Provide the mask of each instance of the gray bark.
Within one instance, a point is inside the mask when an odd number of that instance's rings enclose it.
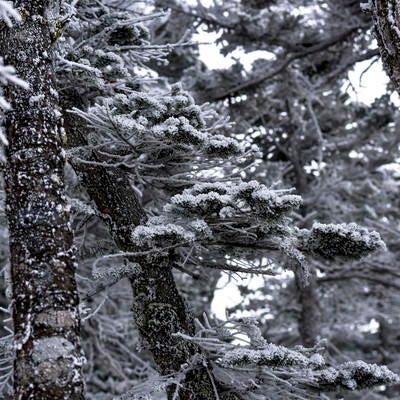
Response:
[[[300,307],[300,314],[298,320],[298,328],[301,339],[301,343],[305,346],[310,347],[314,346],[320,333],[321,312],[319,302],[317,277],[315,268],[310,264],[307,282],[304,282],[304,278],[301,274],[299,270],[295,272],[295,279],[297,292],[297,296]],[[306,175],[303,168],[303,163],[298,154],[291,151],[288,154],[295,173],[295,185],[298,193],[306,199],[310,194]],[[307,217],[309,210],[306,204],[300,210],[303,217]],[[310,220],[306,218],[304,223],[300,228],[310,228]]]
[[[375,36],[376,36],[381,54],[383,64],[387,74],[393,83],[397,91],[400,91],[400,8],[400,0],[371,0],[370,5],[374,23]]]
[[[53,70],[53,52],[50,26],[46,15],[51,1],[26,0],[15,2],[24,20],[12,29],[2,26],[0,30],[0,52],[4,56],[6,64],[14,65],[19,77],[29,82],[29,90],[8,87],[5,93],[13,108],[6,116],[5,125],[8,142],[5,177],[6,193],[6,209],[9,226],[13,295],[13,316],[15,336],[16,356],[14,364],[14,383],[15,399],[55,400],[84,399],[84,386],[82,372],[82,356],[80,342],[80,323],[78,307],[79,302],[74,273],[74,262],[68,209],[64,196],[63,170],[65,162],[62,151],[57,115],[57,95],[54,87]]]
[[[319,305],[319,301],[317,287],[317,279],[315,267],[309,266],[309,273],[307,285],[305,285],[301,282],[301,278],[296,275],[296,282],[298,293],[298,297],[301,308],[300,314],[298,322],[298,327],[302,343],[305,347],[313,347],[316,343],[317,339],[320,334],[320,325],[321,313]]]

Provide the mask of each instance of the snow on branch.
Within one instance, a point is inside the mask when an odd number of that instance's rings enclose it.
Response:
[[[201,108],[194,104],[193,98],[178,85],[173,85],[169,92],[151,96],[144,92],[132,91],[128,94],[118,94],[112,97],[100,99],[97,104],[85,111],[74,109],[73,112],[83,118],[96,133],[92,140],[92,145],[104,146],[101,150],[103,154],[107,154],[110,158],[109,165],[123,161],[126,168],[134,170],[136,174],[151,177],[155,180],[162,180],[168,170],[167,179],[171,182],[173,177],[182,177],[181,173],[192,169],[192,160],[201,156],[203,160],[197,167],[201,169],[208,169],[213,165],[215,157],[229,157],[241,155],[245,152],[236,140],[206,129],[206,125]]]
[[[196,236],[194,234],[186,230],[181,226],[173,224],[157,225],[148,224],[150,225],[144,226],[142,225],[135,228],[132,235],[133,240],[139,245],[148,245],[149,247],[154,243],[160,244],[165,246],[181,242],[192,242]]]
[[[0,110],[10,110],[10,104],[6,100],[1,94],[1,85],[14,84],[19,86],[26,89],[30,86],[26,82],[18,78],[15,74],[15,67],[8,65],[4,65],[2,56],[0,59]],[[13,23],[13,19],[17,22],[21,21],[21,17],[19,13],[13,8],[11,1],[6,1],[0,0],[0,21],[3,20],[8,27],[12,29]],[[0,126],[0,141],[4,146],[8,146],[8,141]],[[4,161],[5,157],[1,149],[0,156],[0,161]]]
[[[368,364],[362,361],[352,361],[333,367],[327,367],[324,358],[319,354],[314,354],[308,357],[298,351],[293,350],[280,346],[269,343],[262,349],[239,348],[226,352],[219,362],[221,366],[246,368],[267,367],[274,369],[283,368],[303,368],[309,371],[304,371],[304,385],[314,387],[324,391],[332,391],[342,388],[353,390],[358,390],[379,385],[388,384],[393,384],[399,382],[399,377],[385,366],[379,366],[375,364]],[[310,381],[307,383],[307,376]]]
[[[285,194],[284,191],[274,191],[255,181],[252,181],[247,183],[243,183],[238,186],[235,198],[239,200],[246,200],[251,207],[255,211],[262,217],[272,221],[277,220],[290,211],[299,208],[302,203],[301,197],[297,195]]]
[[[217,134],[207,138],[205,145],[206,154],[210,156],[214,156],[227,158],[233,155],[239,155],[243,152],[239,144],[235,139],[226,137],[225,135]]]
[[[252,349],[244,347],[239,347],[225,353],[225,354],[221,359],[221,364],[232,367],[235,366],[260,366],[283,367],[297,366],[304,367],[319,367],[324,364],[322,356],[318,355],[308,358],[304,355],[296,351],[291,350],[282,346],[275,345],[271,343],[267,343],[263,349]]]
[[[249,182],[229,183],[207,183],[194,185],[192,188],[184,190],[182,194],[178,194],[171,198],[171,204],[167,206],[167,211],[171,211],[179,214],[218,217],[222,220],[233,220],[245,217],[249,220],[251,214],[260,224],[275,225],[280,222],[281,218],[292,210],[300,206],[302,201],[300,196],[288,194],[283,191],[278,191],[272,190],[261,184],[256,181]]]
[[[166,219],[161,217],[151,217],[145,225],[139,225],[133,230],[132,237],[133,242],[137,244],[138,247],[153,248],[155,247],[164,248],[181,244],[186,245],[202,238],[209,236],[211,233],[210,229],[204,220],[199,219],[191,221],[187,221],[183,224],[171,223]]]
[[[359,259],[379,249],[385,249],[385,245],[377,231],[369,231],[365,228],[361,227],[354,223],[346,224],[327,224],[315,223],[305,240],[305,249],[314,253],[322,256],[327,259],[341,258],[345,260],[354,259]]]
[[[18,78],[15,74],[15,68],[12,66],[3,64],[3,59],[4,58],[0,57],[0,85],[14,84],[28,90],[29,85],[23,80]],[[0,109],[6,110],[10,110],[10,105],[4,98],[4,97],[0,95]],[[2,141],[6,144],[5,138],[1,137]]]
[[[200,193],[195,195],[191,194],[189,189],[182,194],[175,195],[171,200],[173,206],[172,210],[183,210],[185,213],[203,215],[209,215],[214,213],[218,213],[224,208],[232,204],[232,199],[229,195],[225,194],[220,194],[216,192],[212,191],[205,193]]]
[[[269,392],[276,393],[270,385],[290,388],[290,393],[303,394],[303,390],[307,390],[307,398],[314,398],[313,393],[333,391],[340,389],[359,390],[373,386],[394,384],[399,382],[399,377],[385,366],[380,366],[359,361],[350,361],[337,365],[329,365],[323,356],[325,341],[321,341],[313,348],[298,346],[292,349],[270,343],[262,338],[260,330],[254,321],[246,318],[237,320],[232,319],[224,322],[215,321],[211,323],[205,316],[205,325],[197,321],[200,329],[194,337],[178,334],[180,336],[204,348],[215,365],[218,377],[223,381],[229,377],[235,384],[234,391],[242,386],[245,391],[264,394]],[[239,345],[237,338],[247,336],[250,340],[244,345]],[[249,382],[257,377],[258,386],[249,386]]]
[[[335,390],[339,387],[343,387],[350,390],[359,390],[375,386],[389,384],[394,384],[399,382],[399,376],[392,372],[385,366],[379,366],[375,364],[368,364],[360,360],[356,361],[350,361],[337,366],[336,368],[332,367],[315,372],[314,377],[319,387],[323,390],[330,391]]]
[[[183,116],[177,117],[171,117],[167,119],[161,124],[154,127],[154,132],[161,137],[165,137],[171,139],[175,142],[181,142],[187,144],[191,144],[198,145],[204,143],[207,137],[205,133],[197,130],[192,126],[190,124],[189,120]]]
[[[11,1],[8,1],[0,0],[0,20],[3,20],[10,29],[13,25],[12,19],[13,19],[17,22],[21,21],[21,17],[19,13],[14,9]]]

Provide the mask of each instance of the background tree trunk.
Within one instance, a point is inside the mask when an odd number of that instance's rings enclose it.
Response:
[[[400,1],[396,0],[371,0],[370,2],[371,10],[374,22],[375,33],[381,54],[383,64],[387,74],[395,86],[396,90],[400,91],[400,23]]]
[[[13,293],[13,315],[15,335],[16,355],[14,366],[14,381],[15,399],[52,399],[84,399],[84,386],[82,372],[83,360],[80,343],[80,323],[78,307],[79,300],[75,281],[71,231],[69,225],[69,214],[64,195],[63,171],[65,162],[62,151],[58,122],[57,93],[54,87],[52,36],[47,14],[50,1],[27,0],[15,2],[24,20],[12,29],[3,26],[0,32],[0,49],[7,64],[14,65],[20,78],[28,82],[30,86],[28,90],[12,87],[6,88],[6,95],[12,106],[12,111],[7,114],[5,124],[8,142],[6,176],[6,208],[9,226]]]
[[[317,272],[315,267],[310,262],[307,282],[304,282],[304,278],[301,274],[299,270],[295,272],[295,281],[297,290],[298,300],[300,307],[300,314],[298,320],[298,328],[302,345],[309,347],[313,347],[316,343],[317,339],[320,334],[321,324],[321,314],[318,293]],[[310,190],[306,175],[302,164],[305,164],[299,160],[297,155],[292,154],[292,163],[295,173],[295,185],[298,193],[305,199],[310,198]],[[306,217],[310,211],[310,207],[304,204],[299,211],[305,221],[300,228],[311,228],[311,224],[312,220]]]
[[[381,55],[383,65],[386,72],[398,93],[400,93],[400,1],[396,0],[370,0],[370,5],[373,18],[375,34]],[[395,398],[400,392],[400,385],[393,385],[387,389],[386,395]],[[387,325],[383,318],[380,322],[380,332],[383,338]],[[384,347],[386,343],[382,343]]]
[[[307,347],[313,347],[316,343],[317,339],[320,334],[320,311],[317,287],[317,280],[316,271],[314,267],[310,265],[309,270],[310,268],[307,285],[302,282],[302,278],[296,275],[296,284],[298,292],[298,296],[301,309],[298,322],[298,327],[301,338],[302,344]]]

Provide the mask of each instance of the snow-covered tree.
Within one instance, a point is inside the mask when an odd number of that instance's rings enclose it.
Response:
[[[266,340],[254,319],[231,320],[227,323],[195,319],[177,284],[180,279],[195,286],[197,278],[215,270],[231,273],[255,273],[269,275],[281,267],[295,271],[302,289],[310,283],[310,261],[316,259],[343,262],[360,258],[385,247],[379,235],[353,224],[316,223],[298,227],[293,224],[293,214],[304,202],[289,188],[283,189],[248,178],[254,159],[259,157],[258,149],[248,141],[243,143],[228,135],[233,128],[219,108],[196,105],[191,95],[178,84],[169,85],[163,77],[162,61],[172,49],[192,48],[192,43],[152,44],[149,29],[154,27],[154,18],[167,19],[165,14],[149,15],[149,7],[126,1],[81,0],[63,4],[53,39],[58,46],[56,72],[68,159],[76,175],[68,168],[70,202],[74,213],[75,240],[80,258],[79,272],[84,301],[82,305],[86,321],[83,325],[84,344],[88,356],[87,381],[89,398],[108,399],[119,395],[122,399],[154,398],[164,391],[169,399],[219,399],[320,398],[320,393],[342,388],[351,390],[396,382],[398,377],[385,367],[358,361],[330,365],[324,357],[325,343],[320,342],[309,348],[279,346]],[[134,328],[127,318],[128,287],[133,295]],[[144,350],[139,357],[136,352],[136,331]],[[39,98],[36,104],[45,110],[45,99]],[[48,206],[58,212],[58,203]],[[267,266],[257,261],[268,258]],[[64,36],[59,37],[61,27],[65,28]]]
[[[239,161],[244,167],[253,154],[240,146],[237,141],[216,133],[217,128],[224,131],[220,120],[209,112],[205,114],[178,85],[169,89],[143,77],[135,66],[147,58],[157,59],[164,46],[151,46],[142,25],[128,28],[126,21],[134,21],[133,15],[113,13],[119,24],[112,23],[109,7],[81,9],[88,14],[82,25],[87,26],[90,37],[71,31],[71,37],[76,39],[66,43],[60,65],[60,73],[65,75],[66,108],[76,107],[65,118],[71,146],[71,162],[101,215],[107,220],[119,252],[96,260],[96,267],[111,260],[126,257],[133,269],[125,268],[121,275],[130,277],[135,300],[135,319],[139,332],[150,350],[161,373],[181,381],[177,388],[165,381],[171,398],[177,393],[183,398],[213,398],[215,390],[222,396],[232,392],[241,397],[248,388],[245,383],[239,387],[232,386],[222,372],[224,364],[219,361],[219,357],[207,359],[208,350],[201,340],[194,338],[193,321],[182,300],[171,273],[172,267],[192,273],[207,268],[254,272],[248,265],[254,255],[269,252],[271,258],[288,257],[293,269],[306,272],[306,259],[318,250],[321,256],[341,257],[339,250],[348,239],[349,248],[343,256],[360,256],[364,249],[368,252],[380,246],[378,238],[352,225],[347,226],[315,225],[311,231],[297,231],[289,227],[286,214],[301,204],[300,198],[287,191],[273,190],[254,181],[243,182],[235,175],[229,174],[222,180],[212,171]],[[336,248],[312,243],[323,239],[325,233],[329,238],[324,243],[333,243],[332,235],[338,235]],[[142,192],[141,202],[129,180]],[[68,29],[83,28],[77,23],[72,23]],[[144,215],[146,207],[151,213],[151,219]],[[138,389],[130,392],[131,396],[141,394]],[[231,259],[220,257],[221,253],[230,255]],[[201,364],[192,362],[200,356]],[[218,157],[225,157],[225,162],[218,161]],[[85,80],[78,72],[84,70]],[[136,17],[139,24],[143,17]],[[212,122],[207,125],[204,117]],[[300,274],[307,280],[306,273]],[[253,374],[251,367],[247,373]]]
[[[294,185],[303,196],[304,202],[295,219],[299,227],[311,225],[314,218],[324,221],[355,221],[384,230],[390,252],[365,262],[345,263],[313,261],[308,286],[294,285],[291,281],[266,278],[266,287],[262,290],[275,311],[263,311],[271,319],[265,326],[265,334],[281,343],[298,342],[300,334],[303,343],[314,343],[320,335],[332,341],[331,354],[338,359],[355,356],[386,363],[391,357],[380,357],[378,337],[388,324],[383,323],[375,335],[358,330],[378,315],[395,324],[396,316],[391,313],[397,297],[396,248],[397,238],[395,216],[398,210],[389,185],[396,173],[385,169],[398,158],[398,148],[394,132],[397,126],[395,108],[386,95],[370,106],[352,101],[342,88],[349,83],[346,75],[356,62],[376,58],[379,52],[372,41],[371,21],[357,1],[327,2],[223,2],[215,2],[212,7],[191,6],[181,2],[159,2],[159,7],[168,6],[173,12],[173,18],[192,18],[193,24],[218,33],[221,51],[226,55],[238,48],[250,53],[254,50],[265,50],[249,69],[238,61],[229,69],[208,72],[199,59],[183,74],[185,84],[195,90],[199,99],[217,100],[220,111],[228,106],[230,115],[237,123],[236,132],[242,136],[244,131],[252,137],[265,153],[256,174],[260,180],[271,183],[279,179],[289,186]],[[240,303],[235,309],[261,308],[262,300],[253,298],[249,306]],[[352,338],[359,353],[348,353],[352,346],[343,337]],[[281,297],[272,291],[281,285],[286,286]],[[391,334],[393,340],[385,352],[390,353],[397,342]],[[397,362],[389,361],[396,370]],[[244,286],[243,293],[250,292]],[[369,293],[367,303],[364,294]]]

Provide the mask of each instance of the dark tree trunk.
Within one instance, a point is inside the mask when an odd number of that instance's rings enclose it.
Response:
[[[296,275],[296,282],[298,293],[298,297],[301,308],[298,324],[298,327],[302,344],[307,347],[313,347],[316,343],[316,341],[320,333],[320,319],[321,315],[317,289],[317,279],[315,267],[309,266],[309,277],[305,286],[301,278]]]
[[[15,335],[16,355],[14,366],[14,381],[15,399],[55,400],[84,399],[84,386],[82,372],[82,357],[80,343],[80,323],[78,307],[79,300],[75,281],[71,231],[69,225],[69,214],[64,195],[63,171],[65,162],[60,141],[60,131],[57,120],[57,94],[54,87],[53,70],[53,52],[50,26],[46,15],[50,1],[26,0],[16,2],[23,18],[22,22],[12,29],[2,26],[0,30],[0,50],[7,64],[14,65],[19,77],[29,82],[29,90],[10,87],[4,91],[13,109],[6,115],[5,126],[9,145],[7,149],[7,163],[5,175],[6,191],[6,206],[10,235],[11,270],[13,289],[13,315]]]
[[[217,398],[212,381],[212,372],[201,357],[195,361],[194,356],[200,355],[200,348],[174,335],[179,332],[190,335],[194,334],[193,318],[188,314],[184,301],[177,288],[172,272],[169,255],[140,259],[141,270],[131,281],[134,298],[134,318],[140,334],[148,345],[161,374],[166,375],[179,372],[185,363],[190,368],[184,377],[179,390],[179,400],[213,400]],[[132,228],[146,222],[146,215],[129,181],[128,174],[118,168],[105,168],[100,166],[75,163],[71,160],[72,165],[83,185],[101,213],[108,215],[112,222],[112,234],[119,249],[123,251],[135,251],[135,246],[131,238]],[[76,121],[76,117],[64,112],[70,146],[83,146],[87,144],[81,123]],[[176,388],[173,384],[167,391],[169,400],[173,398]],[[103,162],[100,156],[93,150],[91,161]],[[65,109],[80,105],[71,100],[64,104]]]
[[[372,0],[370,3],[374,24],[375,32],[382,58],[382,61],[387,74],[395,86],[396,90],[400,93],[400,36],[399,32],[400,26],[400,0]]]
[[[295,277],[298,299],[301,309],[298,321],[298,328],[302,344],[308,347],[313,347],[316,343],[318,337],[320,333],[320,326],[321,314],[319,302],[316,268],[310,264],[307,282],[304,282],[304,277],[300,276],[300,271],[295,272]],[[296,189],[306,200],[309,195],[309,190],[306,176],[302,165],[295,156],[293,164],[296,174]],[[310,221],[306,218],[310,208],[305,205],[300,210],[306,222],[300,228],[310,228]]]

